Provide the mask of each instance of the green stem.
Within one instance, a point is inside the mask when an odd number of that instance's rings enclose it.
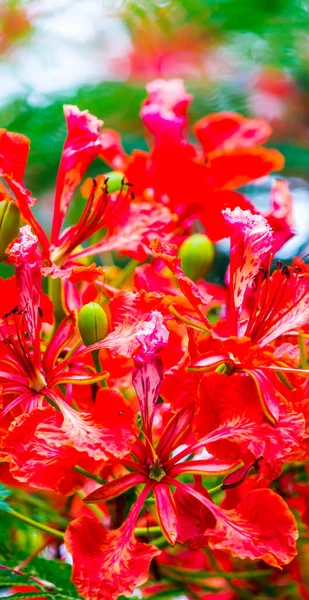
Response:
[[[150,497],[145,500],[145,504],[150,505],[154,505],[155,503],[155,499],[154,497]]]
[[[132,259],[122,270],[120,274],[112,284],[112,286],[117,288],[121,286],[128,277],[133,273],[136,266],[140,264],[140,261],[138,261],[134,259]]]
[[[151,544],[158,547],[158,548],[162,548],[167,546],[169,545],[167,539],[163,535],[151,541]]]
[[[76,465],[72,468],[76,471],[80,473],[88,478],[93,480],[102,485],[106,484],[106,480],[105,480],[100,477],[96,475],[77,465]]]
[[[11,508],[8,512],[8,514],[9,514],[15,518],[35,528],[43,531],[50,534],[51,536],[56,537],[60,539],[64,539],[64,533],[58,530],[52,528],[42,523],[40,523],[32,519],[31,518],[21,514],[12,509]],[[8,511],[4,511],[2,512],[6,512]]]
[[[260,577],[266,577],[272,574],[272,572],[270,569],[266,570],[244,571],[231,571],[227,572],[219,570],[219,572],[209,571],[200,570],[196,571],[189,569],[169,565],[165,567],[172,571],[178,572],[183,574],[188,575],[193,578],[213,578],[219,576],[228,580],[237,579],[256,579]]]
[[[154,534],[161,533],[161,529],[160,526],[154,526],[152,527],[136,527],[134,530],[134,534],[138,536],[146,536],[149,534]]]
[[[54,317],[55,321],[54,326],[54,331],[56,330],[61,322],[65,316],[65,313],[62,304],[62,282],[60,278],[53,279],[52,277],[48,277],[48,295],[52,301],[54,308]]]
[[[99,518],[99,520],[102,520],[103,514],[99,507],[98,508],[96,504],[87,504],[87,506],[95,516]],[[77,492],[77,496],[78,496],[83,500],[86,495],[81,491],[79,491]]]
[[[212,488],[207,490],[209,494],[214,494],[220,491],[222,491],[222,483]]]
[[[40,509],[43,511],[47,512],[51,520],[57,523],[62,526],[66,527],[68,523],[68,520],[62,516],[53,513],[52,508],[48,502],[43,499],[33,495],[26,493],[21,490],[14,490],[14,496],[16,500],[30,505]]]
[[[300,362],[300,367],[303,369],[307,369],[308,367],[308,362],[306,348],[305,341],[302,335],[299,335],[298,338],[300,350],[301,359]]]

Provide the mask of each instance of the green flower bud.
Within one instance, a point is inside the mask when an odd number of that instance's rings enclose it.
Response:
[[[80,333],[85,346],[88,346],[104,339],[108,332],[108,322],[106,313],[100,305],[94,302],[90,302],[82,307],[79,313],[78,322]]]
[[[108,178],[107,185],[107,189],[108,193],[112,193],[121,189],[122,186],[125,181],[124,177],[124,173],[123,173],[119,171],[112,171],[105,174],[105,177]]]
[[[181,265],[184,272],[188,277],[194,281],[196,281],[204,276],[210,269],[213,263],[214,257],[214,246],[207,236],[203,234],[196,233],[187,238],[182,244],[179,249],[179,256],[181,259]]]
[[[20,218],[20,214],[19,210],[14,202],[5,200],[0,202],[0,261],[4,261],[7,257],[5,251],[8,246],[13,239],[17,237],[19,232]]]

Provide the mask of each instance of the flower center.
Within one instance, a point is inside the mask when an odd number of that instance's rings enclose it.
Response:
[[[160,464],[159,463],[157,458],[155,462],[153,465],[150,469],[149,473],[149,477],[154,480],[158,482],[159,482],[164,478],[166,474],[164,470]]]

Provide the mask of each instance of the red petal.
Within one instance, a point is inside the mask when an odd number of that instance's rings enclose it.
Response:
[[[216,529],[207,531],[209,538],[209,545],[214,549],[222,549],[230,551],[232,555],[243,559],[248,558],[252,560],[264,560],[267,564],[276,567],[290,563],[296,554],[296,542],[298,535],[296,521],[283,499],[270,489],[259,489],[248,494],[237,506],[235,510],[227,510],[219,509]]]
[[[0,175],[3,173],[8,175],[19,183],[22,183],[29,153],[30,141],[27,137],[21,134],[6,131],[5,129],[0,129]]]
[[[268,222],[274,231],[275,243],[274,250],[275,252],[281,248],[284,244],[287,241],[294,235],[293,212],[293,199],[290,191],[288,182],[281,179],[276,179],[272,185],[270,201],[271,199],[271,210],[266,216]]]
[[[52,426],[57,430],[61,429],[62,415],[50,407],[35,409],[29,414],[24,414],[16,418],[10,427],[9,433],[2,441],[2,455],[11,460],[11,473],[17,480],[39,489],[52,490],[62,494],[72,494],[84,484],[85,478],[72,469],[77,464],[81,464],[91,469],[92,465],[86,455],[81,456],[73,446],[66,443],[65,435],[60,441],[57,447],[50,443],[49,432]],[[44,436],[37,435],[38,429],[46,426],[46,432]]]
[[[171,469],[168,474],[172,477],[177,477],[181,474],[188,473],[207,475],[227,475],[230,473],[238,473],[243,463],[240,461],[219,460],[215,458],[209,458],[211,459],[199,460],[189,460],[182,463],[178,464]],[[251,469],[250,465],[247,469]],[[188,452],[191,450],[188,447]]]
[[[75,448],[80,452],[84,452],[96,460],[106,460],[111,457],[121,458],[128,454],[136,438],[135,432],[134,413],[127,401],[116,391],[105,388],[101,388],[98,395],[93,414],[79,413],[72,408],[59,396],[50,389],[46,389],[46,394],[62,412],[63,420],[61,427],[55,427],[49,424],[46,426],[42,425],[38,427],[37,436],[43,439],[47,434],[49,437],[49,443],[56,448],[63,443],[73,443]]]
[[[161,552],[158,548],[136,541],[133,534],[135,524],[139,511],[151,488],[146,486],[132,509],[125,523],[117,530],[108,531],[94,519],[87,516],[83,516],[71,522],[65,534],[65,541],[66,547],[73,557],[73,572],[72,579],[82,597],[86,600],[117,600],[120,594],[131,595],[136,587],[146,582],[148,578],[148,569],[150,561]]]
[[[176,543],[178,534],[177,517],[176,509],[174,499],[169,486],[163,483],[158,483],[154,488],[154,492],[156,504],[156,508],[161,527],[170,544],[173,545]]]
[[[273,171],[280,171],[284,166],[284,158],[280,152],[276,150],[259,147],[248,149],[244,148],[232,151],[218,151],[218,153],[213,153],[209,158],[207,165],[213,185],[217,188],[234,189],[245,185]]]
[[[273,233],[265,218],[261,215],[254,215],[249,211],[244,211],[237,208],[232,211],[228,209],[223,212],[226,222],[231,226],[231,250],[230,277],[233,293],[231,311],[231,333],[242,335],[240,328],[240,321],[242,309],[246,293],[251,285],[253,279],[258,272],[260,267],[271,254],[273,246]]]
[[[163,376],[162,363],[160,357],[155,357],[136,365],[132,375],[132,381],[140,403],[141,410],[144,428],[147,436],[151,436],[151,428],[155,407],[158,397],[161,383]]]
[[[195,404],[192,402],[176,413],[167,424],[161,436],[156,449],[156,454],[162,458],[168,458],[172,451],[186,439],[192,427],[192,421]]]
[[[252,369],[244,371],[251,376],[255,383],[256,387],[263,411],[266,417],[275,425],[277,424],[279,416],[280,409],[279,408],[280,401],[280,397],[274,388],[271,381],[267,375],[261,370],[256,369]]]
[[[146,86],[149,96],[144,102],[141,111],[141,117],[145,125],[155,137],[157,143],[168,140],[178,141],[182,140],[182,130],[186,121],[186,113],[188,104],[192,100],[192,96],[187,93],[182,80],[178,79],[166,80],[158,79],[151,82]]]
[[[193,488],[178,481],[172,479],[168,482],[174,485],[185,493],[189,494],[201,502],[213,515],[216,519],[216,527],[212,529],[206,529],[205,533],[208,537],[208,543],[211,548],[228,550],[233,556],[241,558],[249,558],[253,560],[263,560],[272,566],[279,567],[290,562],[296,556],[296,541],[298,537],[297,525],[293,515],[289,510],[283,499],[271,490],[267,489],[256,490],[247,495],[237,506],[235,510],[225,510],[215,504],[202,493]]]
[[[76,331],[77,325],[77,316],[76,312],[73,312],[68,315],[63,320],[49,342],[44,354],[43,363],[44,369],[48,372],[53,368],[58,358],[62,351],[70,341],[74,335]]]
[[[90,246],[75,254],[75,259],[113,250],[116,250],[141,262],[145,261],[148,257],[150,253],[149,246],[152,241],[160,235],[162,239],[169,239],[171,229],[174,225],[174,217],[168,207],[142,202],[136,203],[132,202],[123,218],[119,218],[119,211],[115,212],[118,217],[118,221],[112,226],[107,220],[106,225],[109,230],[106,236],[96,244]],[[115,213],[113,217],[115,220]]]
[[[68,133],[64,146],[57,177],[53,224],[51,242],[56,245],[62,224],[71,198],[76,188],[80,182],[90,164],[100,153],[102,149],[102,141],[100,137],[100,132],[103,122],[92,115],[86,110],[81,112],[76,106],[64,105],[64,112],[67,123]]]
[[[207,154],[217,149],[232,150],[236,148],[247,147],[251,147],[265,142],[271,134],[272,130],[269,124],[262,119],[248,119],[239,114],[231,112],[220,112],[218,113],[210,114],[196,122],[194,128],[195,133],[201,144],[205,153]]]
[[[197,480],[193,486],[190,484],[181,488],[176,488],[174,495],[174,499],[177,510],[178,522],[178,536],[177,541],[183,544],[187,542],[191,548],[198,548],[207,544],[207,537],[205,534],[205,530],[210,527],[214,527],[216,523],[215,518],[203,503],[188,493],[191,488],[196,490],[210,502],[211,502],[210,496],[201,483],[200,484]]]
[[[209,304],[212,298],[206,293],[199,289],[197,285],[183,273],[180,264],[180,259],[177,257],[178,247],[175,245],[163,243],[157,239],[150,244],[150,247],[157,256],[163,260],[168,267],[177,278],[182,292],[196,310],[206,326],[212,329],[211,325],[206,318],[201,308],[205,305]]]
[[[112,499],[122,494],[131,488],[142,483],[146,483],[148,479],[146,476],[140,473],[130,473],[113,480],[98,488],[83,499],[84,502],[89,503],[96,503]]]

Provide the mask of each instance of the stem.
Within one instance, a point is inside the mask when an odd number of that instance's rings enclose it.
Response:
[[[99,372],[99,375],[102,371],[101,362],[100,364],[99,355],[100,350],[93,350],[91,354],[93,359],[95,368],[98,374]],[[104,379],[100,382],[102,387],[109,387],[107,382],[106,379]]]
[[[91,511],[94,515],[100,519],[101,522],[103,515],[103,514],[99,507],[95,504],[87,504],[87,506]],[[83,500],[86,495],[81,491],[79,491],[77,492],[77,496],[78,496]]]
[[[32,495],[26,493],[21,490],[15,490],[14,495],[18,501],[18,498],[20,501],[40,509],[49,513],[50,513],[50,517],[52,521],[54,521],[60,525],[66,527],[68,523],[67,519],[59,515],[54,514],[51,509],[51,506],[47,502],[42,499]]]
[[[162,548],[167,546],[169,545],[167,539],[163,535],[151,541],[151,544],[158,547],[158,548]]]
[[[2,512],[6,512],[15,518],[31,526],[50,534],[51,535],[60,539],[64,539],[64,533],[58,530],[52,528],[42,523],[40,523],[32,519],[31,518],[21,514],[12,509],[8,510],[10,511],[4,511]]]
[[[207,327],[201,323],[191,319],[182,315],[171,305],[168,310],[179,320],[192,327],[203,331],[209,333],[209,329],[205,328]]]
[[[134,259],[132,259],[122,270],[120,274],[113,283],[112,285],[117,288],[121,286],[124,282],[133,272],[136,266],[140,264],[140,261],[138,261]]]
[[[104,485],[106,482],[107,481],[98,476],[90,472],[83,468],[78,465],[76,465],[72,468],[76,471],[80,473],[86,477],[93,480],[102,485]]]
[[[214,494],[220,491],[224,491],[222,489],[222,483],[212,488],[207,490],[209,494]]]
[[[233,579],[256,579],[260,577],[266,577],[272,574],[272,572],[270,569],[266,570],[246,571],[231,571],[227,572],[219,570],[219,572],[209,571],[200,570],[196,571],[190,569],[178,567],[170,565],[164,565],[169,570],[189,575],[194,578],[213,578],[219,575],[223,578],[228,580]]]
[[[134,534],[138,536],[146,536],[149,534],[154,534],[161,533],[161,529],[160,526],[154,526],[152,527],[138,527],[134,528]]]
[[[62,304],[62,282],[60,278],[53,279],[50,275],[48,278],[48,295],[53,302],[55,323],[54,324],[54,330],[55,332],[61,322],[65,316],[65,313]]]
[[[299,335],[298,338],[300,350],[301,359],[300,362],[300,367],[303,369],[307,369],[308,367],[308,361],[307,357],[305,341],[302,335]]]

